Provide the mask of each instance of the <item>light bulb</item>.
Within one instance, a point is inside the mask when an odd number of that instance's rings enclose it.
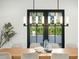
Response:
[[[42,16],[42,24],[44,24],[44,16]]]
[[[63,18],[64,17],[60,16],[60,24],[64,23],[63,22]]]
[[[69,17],[67,16],[65,20],[65,25],[69,24]]]
[[[30,16],[30,24],[32,24],[32,16]]]
[[[51,17],[49,15],[48,17],[48,24],[50,24],[50,21]]]
[[[36,16],[36,24],[38,24],[38,16]]]
[[[27,17],[25,15],[23,18],[23,23],[26,24],[27,24]]]

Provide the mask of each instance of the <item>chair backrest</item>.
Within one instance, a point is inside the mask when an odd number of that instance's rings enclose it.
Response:
[[[47,44],[53,48],[60,48],[59,44],[55,43],[49,43]]]
[[[39,59],[38,55],[36,54],[38,53],[23,53],[21,57],[21,59]]]
[[[31,43],[30,48],[41,47],[40,43]]]
[[[69,58],[68,54],[64,53],[53,53],[51,59],[69,59]]]
[[[9,53],[5,52],[0,52],[0,59],[11,59],[11,57]]]

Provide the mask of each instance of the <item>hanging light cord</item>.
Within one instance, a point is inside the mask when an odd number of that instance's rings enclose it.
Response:
[[[33,0],[33,9],[35,9],[35,0]]]
[[[59,0],[57,0],[57,9],[59,9]]]

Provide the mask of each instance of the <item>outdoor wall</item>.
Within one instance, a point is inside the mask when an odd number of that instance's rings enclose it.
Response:
[[[33,2],[32,4],[33,0],[0,0],[0,32],[1,30],[3,25],[8,22],[11,22],[14,27],[14,29],[17,34],[7,43],[2,47],[5,48],[10,48],[14,45],[12,44],[17,44],[15,43],[20,44],[24,47],[22,48],[25,48],[27,47],[27,27],[24,27],[23,24],[23,17],[25,13],[25,8],[28,9],[32,9],[33,7]],[[68,46],[73,47],[77,47],[77,42],[78,44],[77,40],[78,42],[78,16],[77,12],[78,14],[77,0],[60,0],[60,8],[65,10],[65,15],[66,17],[69,16],[69,27],[66,27],[65,30],[65,43],[66,47],[70,47]],[[35,9],[57,9],[57,0],[35,0]]]

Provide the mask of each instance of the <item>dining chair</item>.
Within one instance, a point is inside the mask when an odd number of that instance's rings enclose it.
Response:
[[[32,48],[41,47],[40,43],[31,43],[30,48]]]
[[[0,52],[0,59],[12,59],[10,54],[6,52]]]
[[[69,58],[68,54],[64,53],[53,53],[51,57],[51,59],[69,59]]]
[[[38,53],[23,53],[21,57],[21,59],[39,59],[38,55],[36,54]]]
[[[55,43],[48,43],[48,46],[54,48],[60,48],[59,44]]]

